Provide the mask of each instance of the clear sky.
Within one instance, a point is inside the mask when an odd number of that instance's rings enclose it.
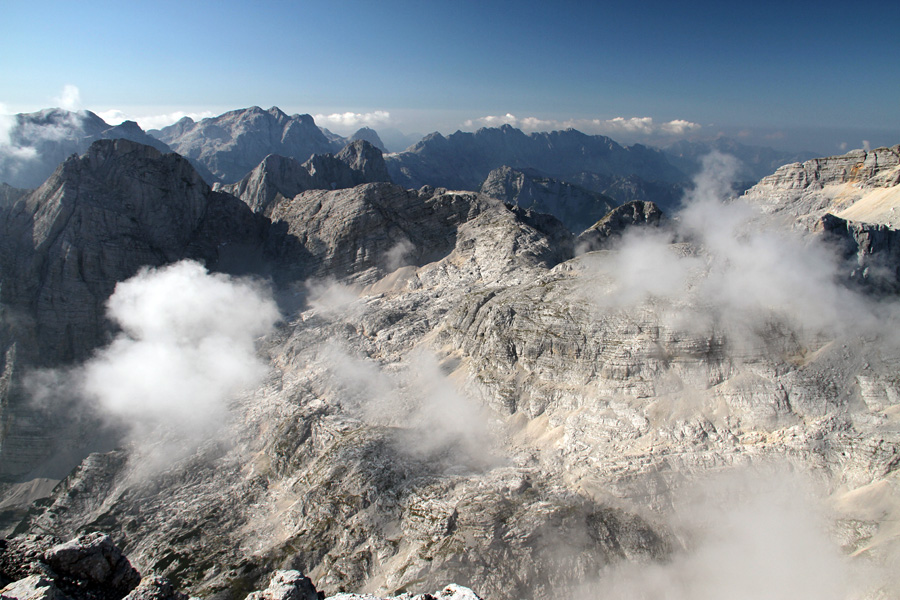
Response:
[[[0,0],[0,102],[7,113],[32,111],[56,105],[90,109],[106,117],[136,116],[144,127],[160,125],[162,115],[210,115],[255,105],[317,115],[318,123],[343,134],[362,124],[426,133],[508,122],[528,130],[574,126],[589,133],[605,133],[626,142],[727,133],[753,143],[836,154],[841,146],[900,144],[900,2],[879,0],[864,2],[626,2],[312,1],[203,2],[155,0],[57,2]]]

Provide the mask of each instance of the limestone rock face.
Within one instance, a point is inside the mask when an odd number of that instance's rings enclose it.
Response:
[[[579,234],[615,207],[616,203],[610,198],[569,183],[532,174],[506,167],[502,167],[492,171],[481,185],[480,192],[502,200],[506,203],[537,212],[550,214],[561,220],[572,233]]]
[[[590,251],[599,250],[617,240],[628,227],[643,226],[658,227],[664,218],[663,214],[653,202],[633,201],[613,209],[581,234],[576,241],[576,246],[582,251]]]
[[[373,183],[345,190],[311,190],[276,203],[269,212],[274,228],[283,225],[291,243],[297,245],[297,249],[285,248],[286,253],[295,252],[297,258],[291,262],[303,268],[303,277],[351,277],[357,281],[370,282],[399,267],[410,264],[419,265],[443,257],[453,249],[459,227],[491,206],[501,206],[498,201],[471,193],[450,192],[426,188],[418,191],[405,189],[385,183]]]
[[[56,108],[32,113],[15,115],[15,122],[9,132],[9,145],[0,156],[0,181],[16,187],[35,188],[45,181],[54,171],[59,164],[71,155],[84,153],[92,143],[101,139],[125,139],[151,146],[162,152],[170,152],[167,145],[147,134],[134,121],[126,121],[113,127],[91,111],[74,112]]]
[[[326,154],[340,150],[344,143],[336,143],[328,139],[315,123],[311,115],[298,115],[288,116],[275,106],[266,111],[258,107],[251,107],[195,122],[186,117],[180,121],[155,133],[158,138],[168,144],[174,151],[207,170],[213,178],[210,182],[234,183],[240,180],[256,167],[267,155],[276,154],[302,162],[317,154]]]
[[[187,161],[174,154],[163,155],[151,147],[123,140],[96,142],[83,157],[68,159],[42,186],[4,211],[0,247],[0,272],[3,282],[1,300],[8,310],[28,313],[33,321],[23,324],[35,339],[34,363],[46,365],[85,357],[101,341],[103,333],[103,304],[117,282],[132,276],[142,265],[159,266],[191,255],[214,262],[229,233],[206,231],[205,224],[223,211],[234,210],[234,201],[213,193]],[[245,214],[245,237],[254,238],[254,218]]]
[[[0,597],[12,600],[67,600],[67,596],[60,591],[53,582],[39,575],[32,575],[8,585],[0,591]]]
[[[240,198],[257,213],[265,213],[278,197],[291,198],[304,191],[316,189],[332,190],[349,188],[366,183],[390,181],[381,152],[366,141],[357,141],[348,145],[336,155],[315,155],[303,165],[292,159],[276,155],[269,155],[241,181],[234,184],[222,186],[216,185],[215,189],[231,194]]]
[[[847,220],[884,225],[894,228],[900,227],[900,146],[867,151],[856,150],[844,155],[817,159],[782,166],[773,174],[764,178],[744,194],[743,199],[761,209],[769,222],[810,231],[827,212]]]

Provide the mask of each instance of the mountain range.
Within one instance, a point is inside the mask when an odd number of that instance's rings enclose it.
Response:
[[[289,580],[330,596],[343,592],[392,596],[466,587],[491,600],[593,594],[602,597],[733,597],[748,590],[760,597],[895,596],[900,438],[900,342],[896,336],[899,240],[892,216],[900,200],[900,146],[783,165],[735,200],[732,177],[742,177],[735,161],[714,153],[692,185],[662,152],[569,131],[530,136],[509,128],[426,138],[407,153],[386,156],[366,139],[337,148],[309,119],[254,108],[158,133],[186,156],[127,139],[99,139],[64,161],[34,190],[0,187],[0,515],[11,540],[0,545],[0,574],[17,586],[28,562],[55,561],[64,539],[77,557],[95,542],[109,557],[126,553],[137,571],[196,596],[239,600]],[[583,184],[601,178],[631,178],[685,191],[679,202],[617,201]],[[196,165],[233,176],[264,151],[234,182],[210,181]],[[480,189],[450,189],[437,181],[414,181],[428,172]],[[249,137],[295,149],[299,156],[277,156]],[[77,589],[64,567],[48,567],[64,589]],[[307,143],[327,144],[312,156],[302,156]],[[144,581],[128,570],[128,586]]]

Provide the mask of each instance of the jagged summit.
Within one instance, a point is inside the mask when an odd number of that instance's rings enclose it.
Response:
[[[266,110],[255,107],[232,111],[196,122],[181,121],[169,127],[160,130],[155,134],[173,149],[210,173],[214,181],[230,183],[240,180],[270,154],[279,154],[302,162],[317,154],[325,154],[338,151],[345,144],[332,141],[316,126],[313,118],[309,114],[288,116],[276,106]]]
[[[532,170],[526,172],[504,166],[490,172],[480,188],[480,192],[501,199],[510,204],[538,212],[552,214],[563,222],[570,231],[577,234],[585,230],[615,207],[617,203],[611,198],[570,183],[541,176]]]
[[[336,155],[315,155],[303,164],[293,159],[276,155],[269,155],[250,173],[239,182],[215,188],[238,196],[256,212],[265,213],[278,197],[290,198],[306,190],[321,189],[327,190],[348,188],[365,183],[390,181],[381,152],[367,141],[359,140],[347,145]]]
[[[375,130],[368,127],[363,127],[356,131],[349,139],[350,141],[365,140],[377,148],[383,153],[387,153],[387,150],[378,134]]]

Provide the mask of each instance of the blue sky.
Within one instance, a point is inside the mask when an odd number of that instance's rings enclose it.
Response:
[[[857,5],[833,2],[435,2],[373,1],[145,2],[55,2],[0,0],[5,27],[0,39],[0,100],[7,112],[26,112],[64,103],[102,113],[137,117],[145,126],[163,114],[213,114],[254,105],[315,114],[322,125],[342,133],[360,124],[425,133],[509,122],[529,130],[570,126],[630,142],[686,135],[709,136],[723,132],[750,142],[833,154],[841,146],[900,144],[900,2],[875,1]],[[77,87],[78,94],[61,97],[65,85]]]

